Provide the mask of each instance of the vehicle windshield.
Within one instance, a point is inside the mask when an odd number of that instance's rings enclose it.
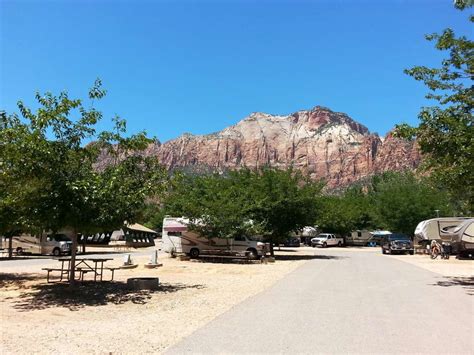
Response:
[[[389,240],[405,240],[409,241],[411,240],[408,236],[400,234],[393,234],[389,236]]]
[[[330,235],[326,234],[320,234],[316,237],[319,238],[326,238]]]
[[[61,241],[71,241],[66,235],[62,234],[57,234],[53,236],[54,240],[58,242]]]
[[[261,236],[246,236],[247,239],[251,241],[256,241],[258,242],[261,241],[259,242],[263,241],[263,237]]]

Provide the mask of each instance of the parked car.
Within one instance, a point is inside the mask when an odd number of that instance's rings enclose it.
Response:
[[[344,243],[344,242],[343,238],[338,237],[334,234],[325,233],[321,233],[316,237],[311,239],[311,243],[312,247],[320,246],[323,247],[333,246],[337,246],[341,247]]]
[[[412,240],[407,235],[401,234],[391,233],[393,234],[386,235],[382,238],[381,243],[381,249],[383,254],[405,253],[409,253],[410,255],[414,255],[414,248]]]
[[[294,238],[294,237],[292,238],[288,238],[285,240],[283,245],[286,247],[300,247],[300,240],[298,238]]]

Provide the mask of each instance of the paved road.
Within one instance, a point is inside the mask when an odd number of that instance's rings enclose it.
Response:
[[[474,353],[474,286],[453,285],[448,287],[439,286],[438,282],[449,284],[449,280],[428,271],[379,253],[336,249],[325,250],[317,249],[315,258],[287,276],[272,287],[234,307],[168,350],[167,354],[198,353],[210,354],[217,353],[378,353],[449,353],[461,354]]]

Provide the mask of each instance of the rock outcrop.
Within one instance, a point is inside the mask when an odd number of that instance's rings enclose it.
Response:
[[[266,165],[283,168],[292,166],[305,172],[315,179],[326,179],[329,188],[340,187],[383,171],[413,169],[420,163],[420,155],[414,143],[395,138],[390,133],[384,139],[375,134],[371,134],[368,129],[345,114],[335,112],[323,107],[317,106],[310,110],[304,110],[285,116],[272,115],[264,113],[254,113],[236,124],[219,132],[207,135],[196,136],[188,134],[162,144],[157,143],[149,147],[145,154],[156,155],[163,164],[170,169],[178,168],[223,170],[244,167],[257,168]]]

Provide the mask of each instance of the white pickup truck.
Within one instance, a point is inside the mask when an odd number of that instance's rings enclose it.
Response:
[[[333,246],[337,246],[341,247],[344,243],[344,239],[336,236],[335,234],[324,233],[320,233],[317,237],[311,239],[311,243],[312,247],[320,246],[323,247]]]

